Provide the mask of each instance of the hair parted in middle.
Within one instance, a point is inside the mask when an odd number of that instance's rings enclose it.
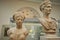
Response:
[[[16,11],[14,15],[13,13],[13,17],[12,17],[15,22],[15,17],[17,14],[21,17],[22,17],[24,21],[25,17],[24,14],[17,12]]]

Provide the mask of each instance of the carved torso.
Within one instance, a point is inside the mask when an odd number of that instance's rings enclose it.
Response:
[[[10,38],[10,40],[25,40],[26,35],[27,31],[25,28],[19,29],[13,28],[9,30],[8,34]]]
[[[40,24],[41,23],[43,27],[45,32],[48,33],[55,33],[56,31],[57,25],[57,21],[56,20],[52,18],[50,20],[44,19],[46,18],[41,18],[40,20]]]

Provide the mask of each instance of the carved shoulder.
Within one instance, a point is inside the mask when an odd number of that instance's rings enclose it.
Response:
[[[12,30],[10,28],[7,32],[7,35],[10,36]]]
[[[53,20],[58,21],[56,19],[51,17]]]
[[[40,18],[38,19],[40,23],[44,23],[44,21],[45,23],[44,18]]]
[[[58,26],[58,21],[54,18],[51,17],[56,23]]]
[[[7,32],[7,35],[10,36],[11,35],[13,30],[14,30],[14,28],[10,28]]]

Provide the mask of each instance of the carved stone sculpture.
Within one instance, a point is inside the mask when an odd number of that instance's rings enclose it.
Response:
[[[44,29],[44,32],[47,34],[56,34],[57,24],[57,23],[56,19],[49,16],[49,15],[51,12],[52,7],[51,4],[50,0],[46,0],[42,3],[41,3],[40,7],[40,11],[43,13],[43,17],[39,18],[40,22],[42,25]]]
[[[9,35],[10,40],[25,40],[28,34],[28,32],[26,28],[22,26],[22,24],[25,18],[24,15],[17,12],[15,12],[17,13],[13,15],[13,18],[16,23],[16,27],[11,28],[7,31],[8,37]]]

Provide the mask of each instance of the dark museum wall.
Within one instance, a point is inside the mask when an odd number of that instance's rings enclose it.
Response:
[[[21,1],[0,1],[0,39],[1,37],[1,32],[2,28],[1,30],[3,24],[9,24],[10,22],[10,18],[14,13],[16,10],[22,7],[31,7],[35,9],[40,13],[41,13],[42,16],[42,14],[39,9],[39,7],[40,3],[33,2]],[[53,6],[52,9],[51,16],[57,19],[58,20],[60,20],[60,5],[56,4],[51,5]]]

